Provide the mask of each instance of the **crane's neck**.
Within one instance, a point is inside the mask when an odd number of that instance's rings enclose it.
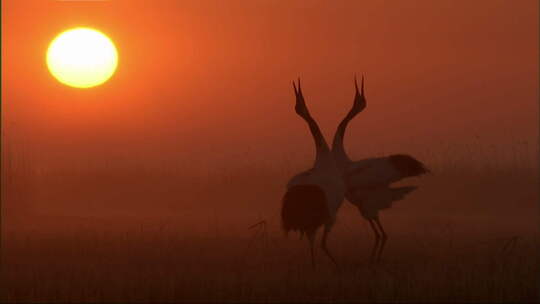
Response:
[[[321,132],[319,127],[314,119],[310,115],[306,115],[304,118],[308,124],[315,144],[316,150],[316,155],[314,167],[319,167],[323,166],[329,162],[329,161],[333,161],[331,153],[328,145]]]
[[[347,164],[351,162],[351,160],[345,151],[344,144],[344,138],[346,129],[350,121],[354,118],[355,114],[349,112],[346,117],[342,120],[337,129],[333,140],[332,151],[333,156],[338,166],[342,166]]]

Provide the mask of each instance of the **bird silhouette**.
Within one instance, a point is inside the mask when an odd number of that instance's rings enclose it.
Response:
[[[309,242],[312,266],[315,267],[314,244],[317,230],[324,225],[321,247],[330,260],[338,267],[337,263],[327,246],[327,237],[335,221],[336,214],[343,202],[346,189],[341,173],[337,167],[333,155],[316,122],[310,114],[306,106],[299,78],[298,87],[292,82],[296,98],[295,112],[308,123],[316,148],[316,155],[313,167],[292,177],[287,184],[285,193],[282,200],[282,208],[281,213],[282,227],[287,234],[290,230],[300,232],[301,237],[305,234]]]
[[[332,151],[337,167],[343,174],[343,180],[346,186],[345,196],[348,201],[357,207],[363,218],[368,221],[375,235],[375,240],[370,257],[371,261],[379,261],[387,239],[387,235],[379,219],[379,211],[390,208],[394,202],[402,199],[418,187],[413,186],[399,187],[391,187],[390,185],[405,178],[422,175],[429,172],[425,165],[410,155],[402,154],[396,154],[383,157],[375,157],[354,161],[349,158],[344,148],[344,138],[347,125],[356,115],[364,110],[367,104],[364,92],[364,76],[362,79],[360,92],[355,76],[355,95],[352,107],[348,113],[338,126],[333,140]]]

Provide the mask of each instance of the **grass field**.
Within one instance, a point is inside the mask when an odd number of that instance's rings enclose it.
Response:
[[[380,264],[367,263],[371,240],[365,232],[360,231],[354,236],[339,228],[331,243],[342,269],[339,273],[319,250],[317,257],[318,267],[314,270],[310,267],[306,242],[299,242],[296,235],[286,239],[280,236],[262,237],[186,237],[167,229],[129,233],[84,233],[75,237],[76,233],[72,231],[60,235],[43,235],[33,238],[14,238],[4,242],[2,261],[3,302],[160,302],[227,301],[264,302],[271,301],[332,302],[360,301],[371,302],[406,301],[435,301],[530,302],[538,299],[540,264],[540,244],[538,235],[521,235],[517,238],[476,235],[472,236],[453,235],[446,225],[438,225],[431,230],[391,237]]]
[[[540,300],[540,236],[538,226],[538,176],[535,163],[519,158],[523,166],[506,169],[496,164],[465,170],[449,162],[442,166],[432,166],[433,175],[403,183],[420,185],[420,189],[382,214],[382,221],[390,237],[380,264],[368,263],[373,237],[368,226],[353,207],[346,203],[338,215],[338,219],[328,242],[342,268],[339,273],[321,251],[317,251],[317,269],[311,269],[307,242],[293,234],[286,238],[280,229],[279,208],[284,182],[297,168],[277,168],[273,171],[255,169],[216,174],[180,181],[178,172],[160,173],[134,171],[119,177],[113,171],[104,171],[99,175],[75,168],[87,175],[74,178],[59,174],[44,177],[31,187],[16,179],[7,188],[12,190],[3,197],[21,202],[49,204],[47,212],[36,208],[2,217],[1,301],[6,302],[224,302],[228,301],[255,302],[464,302],[531,302]],[[265,235],[248,227],[262,219],[268,223]]]

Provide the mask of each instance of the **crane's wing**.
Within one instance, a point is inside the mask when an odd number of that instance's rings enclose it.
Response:
[[[417,187],[413,186],[407,186],[409,187],[386,188],[379,191],[374,192],[370,195],[368,195],[366,202],[368,205],[372,205],[372,208],[377,208],[378,210],[390,208],[393,202],[404,199],[406,195],[417,189]]]
[[[392,207],[393,202],[404,199],[407,195],[418,188],[410,185],[409,187],[396,187],[398,188],[381,187],[368,190],[358,190],[354,192],[348,192],[347,198],[349,201],[358,207],[363,215],[368,218],[377,218],[379,210],[387,209]]]
[[[400,180],[407,177],[418,176],[430,172],[423,163],[408,155],[397,154],[385,157],[373,158],[363,160],[355,162],[346,170],[345,177],[348,190],[351,191],[356,188],[371,188],[389,184]]]

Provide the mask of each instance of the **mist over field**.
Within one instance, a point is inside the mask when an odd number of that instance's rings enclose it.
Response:
[[[321,302],[458,301],[509,302],[538,300],[540,281],[538,122],[538,2],[533,0],[423,1],[153,1],[67,1],[2,1],[2,56],[1,279],[0,300],[8,302],[115,302],[272,301]],[[342,270],[338,273],[317,245],[315,270],[311,268],[307,241],[292,232],[287,238],[281,229],[280,210],[288,179],[313,165],[315,152],[307,124],[296,115],[292,81],[300,77],[307,106],[329,143],[338,125],[354,102],[354,77],[365,76],[367,107],[349,124],[344,144],[352,160],[395,154],[409,154],[426,164],[432,173],[398,182],[420,188],[380,214],[389,238],[380,264],[369,263],[374,237],[369,224],[349,202],[343,203],[328,242]],[[118,69],[108,82],[87,90],[72,89],[53,79],[44,62],[46,47],[60,31],[79,25],[92,26],[105,32],[118,47]]]
[[[2,236],[5,285],[2,298],[11,302],[40,300],[65,302],[156,301],[366,301],[370,302],[406,300],[423,301],[530,301],[537,299],[538,273],[540,269],[538,227],[538,173],[534,148],[523,142],[512,150],[484,150],[490,157],[463,155],[449,149],[446,156],[427,154],[417,156],[431,165],[432,174],[399,183],[419,185],[420,189],[381,214],[389,238],[381,265],[369,264],[369,254],[374,240],[371,230],[356,208],[347,203],[342,207],[329,241],[331,247],[344,270],[338,273],[319,249],[317,256],[318,268],[312,271],[309,261],[307,243],[294,234],[285,237],[280,228],[279,211],[285,183],[289,176],[311,164],[285,157],[279,166],[246,160],[238,167],[196,167],[192,164],[152,168],[121,162],[88,165],[53,171],[38,171],[23,162],[9,165],[11,178],[4,179]],[[266,227],[247,228],[262,220],[266,220]]]

